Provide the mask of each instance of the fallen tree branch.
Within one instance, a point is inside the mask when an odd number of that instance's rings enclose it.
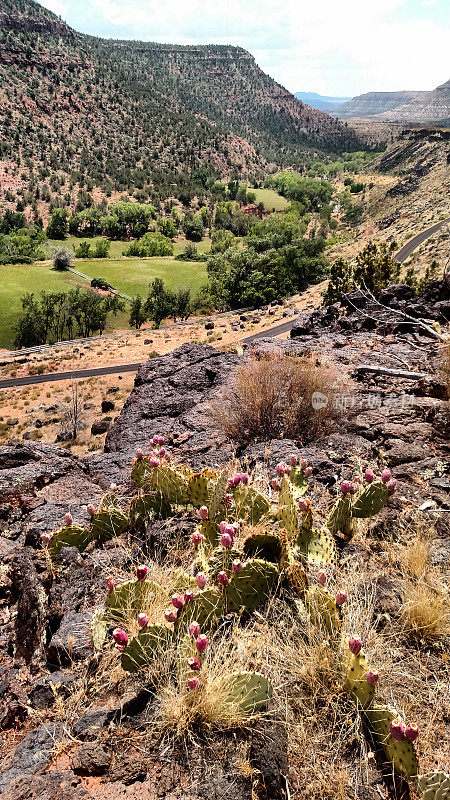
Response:
[[[416,319],[410,315],[398,309],[388,307],[379,302],[368,288],[363,280],[362,282],[365,290],[373,302],[381,308],[395,315],[403,317],[406,321],[416,324],[428,333],[432,337],[442,341],[446,341],[446,336],[437,332],[436,330],[427,324],[421,319]],[[360,288],[359,290],[364,298],[365,296]],[[402,325],[407,323],[398,323]]]
[[[429,376],[428,373],[420,372],[413,372],[402,370],[398,370],[382,366],[366,365],[360,365],[355,368],[358,373],[367,372],[376,374],[409,379],[414,380],[419,380]]]

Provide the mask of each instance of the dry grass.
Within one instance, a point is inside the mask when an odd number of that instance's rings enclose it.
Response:
[[[434,639],[450,633],[450,608],[447,595],[441,588],[430,586],[426,580],[421,580],[417,584],[412,582],[407,584],[404,594],[404,601],[402,609],[402,615],[406,629],[410,631],[415,637],[422,639]]]
[[[278,352],[259,358],[253,357],[237,369],[231,383],[227,385],[220,398],[212,407],[213,414],[225,434],[232,440],[242,445],[262,439],[287,437],[307,442],[326,432],[340,415],[339,405],[334,402],[338,392],[348,391],[349,383],[334,364],[311,354],[296,356]],[[323,408],[313,409],[312,398],[316,392],[329,399]]]

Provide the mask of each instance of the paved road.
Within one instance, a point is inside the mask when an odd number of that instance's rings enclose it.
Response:
[[[441,228],[446,223],[450,222],[450,217],[437,223],[414,237],[405,245],[399,250],[395,257],[401,265],[417,247]]]
[[[131,372],[136,372],[142,364],[128,364],[57,373],[52,373],[41,375],[28,376],[20,378],[13,378],[0,381],[0,389],[18,387],[62,380],[71,380],[77,378],[85,378],[98,376]],[[395,257],[402,264],[406,259],[416,248],[448,222],[450,217],[437,223],[414,237],[398,251]],[[243,345],[265,338],[278,336],[289,331],[294,324],[296,316],[288,321],[240,340]]]

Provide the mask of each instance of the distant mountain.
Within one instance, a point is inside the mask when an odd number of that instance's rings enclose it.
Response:
[[[450,120],[450,80],[444,84],[431,91],[372,92],[358,96],[349,101],[335,106],[330,112],[336,114],[340,119],[363,118],[372,118],[392,122],[403,122],[411,124],[420,124],[431,123],[448,124]]]
[[[183,46],[131,41],[106,40],[77,33],[56,16],[32,0],[0,0],[0,187],[0,199],[29,192],[29,184],[42,202],[42,188],[35,184],[45,182],[44,192],[69,195],[81,187],[99,200],[113,193],[139,191],[151,196],[170,196],[170,186],[180,184],[179,176],[199,169],[221,175],[263,175],[272,167],[299,166],[317,150],[336,152],[356,148],[359,142],[352,128],[302,103],[260,69],[251,54],[237,46]]]
[[[294,96],[312,108],[327,112],[334,111],[341,103],[353,99],[350,97],[341,97],[323,96],[314,92],[296,92]]]

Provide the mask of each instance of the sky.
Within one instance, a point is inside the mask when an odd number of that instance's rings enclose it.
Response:
[[[450,0],[283,0],[227,0],[220,2],[213,0],[41,0],[41,4],[61,16],[67,23],[80,32],[103,37],[183,44],[229,44],[241,46],[251,52],[262,69],[291,91],[311,91],[334,96],[353,96],[370,91],[430,90],[450,79]]]

